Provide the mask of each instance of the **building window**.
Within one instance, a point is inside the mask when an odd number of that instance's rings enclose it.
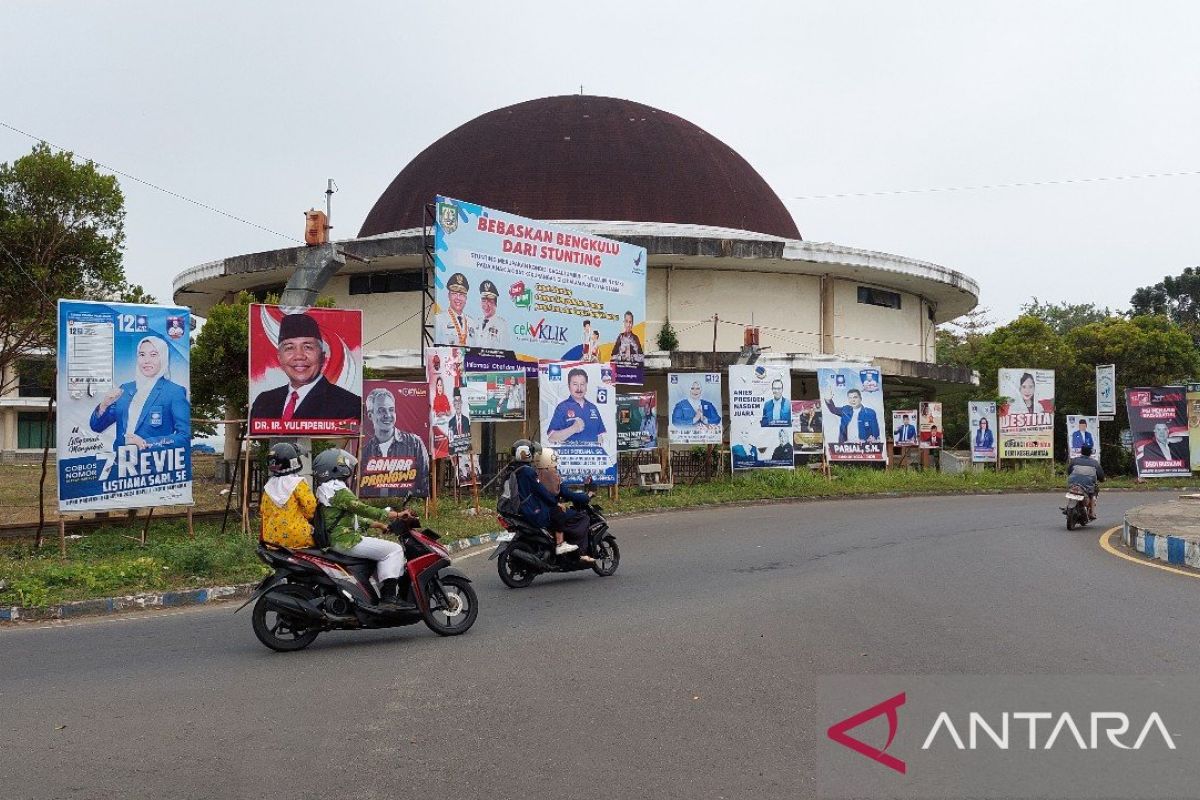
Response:
[[[47,413],[23,413],[18,413],[17,428],[17,449],[35,449],[39,450],[44,449],[48,435],[50,447],[55,447],[55,433],[53,425],[46,426]]]
[[[870,287],[859,286],[857,289],[857,303],[879,306],[896,309],[901,309],[901,297],[899,293],[889,291]]]
[[[392,272],[349,276],[349,295],[403,292],[416,292],[422,290],[422,271],[406,271],[404,272]]]
[[[29,397],[46,398],[52,396],[52,385],[54,373],[54,363],[47,359],[22,359],[17,362],[18,392],[18,397]]]

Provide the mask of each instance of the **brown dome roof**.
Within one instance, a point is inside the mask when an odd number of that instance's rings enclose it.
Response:
[[[759,174],[735,151],[700,128],[678,116],[627,100],[574,94],[533,100],[489,112],[463,125],[431,144],[400,172],[369,213],[358,235],[366,236],[422,226],[424,205],[440,194],[537,219],[661,222],[719,226],[799,239],[799,232],[788,210]]]

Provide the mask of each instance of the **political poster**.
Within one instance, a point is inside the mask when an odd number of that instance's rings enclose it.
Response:
[[[58,330],[56,440],[59,511],[72,513],[192,503],[190,375],[189,371],[190,311],[183,307],[62,300],[58,302]]]
[[[1191,474],[1186,392],[1184,386],[1126,388],[1125,394],[1134,458],[1139,478],[1187,476]]]
[[[1085,446],[1092,448],[1091,456],[1098,460],[1100,456],[1099,421],[1098,416],[1065,415],[1068,449],[1068,459],[1075,458],[1081,456],[1081,448]]]
[[[475,422],[521,421],[526,419],[526,373],[520,369],[471,372],[469,358],[463,376],[462,394],[466,403],[468,416]]]
[[[469,407],[462,397],[465,380],[464,361],[467,349],[456,347],[434,347],[426,349],[426,370],[429,390],[431,435],[434,459],[439,459],[470,452],[472,448]]]
[[[540,434],[542,447],[552,447],[557,451],[559,470],[568,484],[581,483],[590,476],[596,485],[614,485],[617,481],[617,464],[616,377],[614,368],[608,364],[573,362],[552,362],[539,366]]]
[[[643,383],[646,334],[645,295],[647,256],[645,248],[563,228],[456,199],[438,196],[435,226],[435,295],[434,340],[436,344],[503,351],[525,361],[576,361],[615,365],[618,383]]]
[[[969,436],[972,463],[996,463],[998,451],[996,438],[997,420],[997,406],[995,402],[985,401],[968,401],[968,414],[970,429]]]
[[[818,369],[817,373],[821,399],[824,411],[825,445],[829,462],[867,461],[872,462],[884,462],[887,456],[882,426],[884,418],[882,381],[879,369],[871,367],[844,366]]]
[[[657,392],[651,392],[621,394],[617,395],[617,451],[632,451],[658,448],[657,421]]]
[[[469,487],[478,484],[480,473],[480,459],[478,454],[472,453],[453,457],[452,461],[454,468],[455,482],[458,487]]]
[[[429,497],[430,461],[428,446],[430,439],[429,386],[424,382],[368,380],[362,385],[365,394],[363,419],[362,442],[359,452],[359,494],[366,497],[403,496],[411,492],[414,497]]]
[[[1024,369],[998,369],[999,395],[1005,399],[998,408],[998,418],[1000,442],[998,455],[1002,459],[1051,459],[1053,455],[1055,376],[1053,370]]]
[[[1096,365],[1095,370],[1096,400],[1096,415],[1106,421],[1112,421],[1116,413],[1116,392],[1115,365]]]
[[[792,416],[792,434],[793,464],[799,466],[821,460],[823,452],[822,415],[819,400],[791,400]]]
[[[892,412],[892,429],[894,446],[899,448],[912,447],[918,446],[918,421],[919,417],[917,409],[900,409]]]
[[[362,406],[362,312],[358,309],[288,308],[253,303],[249,310],[249,371],[250,435],[254,437],[290,436],[329,437],[358,436],[360,429]]]
[[[1200,443],[1200,383],[1189,383],[1186,387],[1186,398],[1188,417],[1189,441],[1194,438]],[[1193,448],[1189,447],[1190,455],[1191,470],[1200,470],[1200,446]]]
[[[671,410],[668,428],[669,443],[679,445],[720,445],[723,440],[722,391],[722,377],[720,373],[711,372],[707,373],[668,373],[668,403]]]
[[[766,468],[783,468],[790,469],[794,468],[792,425],[792,409],[790,395],[790,374],[787,367],[771,367],[760,365],[730,365],[729,373],[731,466],[735,470]]]
[[[919,404],[920,418],[919,433],[920,449],[940,449],[943,445],[942,404],[938,402],[923,402]]]

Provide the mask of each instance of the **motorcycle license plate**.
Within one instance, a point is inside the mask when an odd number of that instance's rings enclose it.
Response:
[[[497,535],[494,540],[499,543],[510,542],[514,539],[515,534],[512,532],[504,532]]]
[[[1078,502],[1082,502],[1087,498],[1083,495],[1071,493],[1069,493],[1064,496],[1068,499]]]

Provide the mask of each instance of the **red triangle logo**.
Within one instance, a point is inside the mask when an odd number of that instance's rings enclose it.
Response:
[[[902,693],[862,711],[835,724],[827,730],[828,737],[833,741],[845,746],[902,774],[906,774],[906,766],[905,762],[885,752],[894,739],[898,729],[898,718],[897,709],[906,703],[906,693]],[[881,750],[848,735],[846,732],[882,715],[886,715],[889,727],[887,742]]]

